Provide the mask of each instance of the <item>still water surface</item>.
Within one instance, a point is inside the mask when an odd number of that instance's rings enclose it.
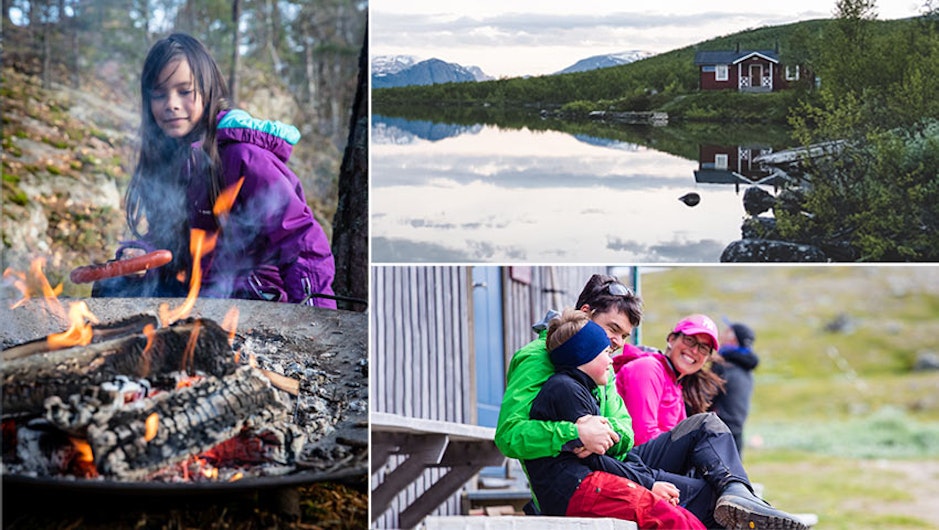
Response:
[[[745,185],[696,183],[695,175],[699,162],[632,143],[592,137],[578,137],[564,132],[505,129],[490,125],[460,126],[374,116],[372,125],[371,154],[371,212],[372,262],[382,263],[440,262],[535,263],[716,263],[725,247],[740,236],[745,214],[741,200]],[[692,208],[678,199],[690,191],[700,194],[700,203]]]

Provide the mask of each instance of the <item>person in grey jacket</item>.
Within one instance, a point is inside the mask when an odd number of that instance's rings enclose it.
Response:
[[[754,385],[753,371],[759,363],[759,358],[752,348],[755,338],[755,332],[748,326],[741,323],[731,323],[723,330],[720,338],[721,346],[718,352],[718,361],[712,364],[712,370],[725,380],[725,387],[714,399],[711,410],[715,412],[732,431],[738,451],[741,455],[744,445],[743,428],[749,412]]]

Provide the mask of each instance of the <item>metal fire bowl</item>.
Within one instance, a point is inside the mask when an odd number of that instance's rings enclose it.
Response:
[[[317,356],[317,369],[339,376],[327,378],[325,391],[367,402],[368,392],[367,359],[367,317],[365,313],[259,301],[220,299],[198,299],[190,316],[208,318],[220,322],[233,305],[239,308],[238,336],[275,337],[298,358]],[[105,479],[66,479],[59,477],[34,477],[10,474],[3,469],[3,488],[15,486],[17,490],[39,488],[45,493],[62,492],[173,495],[275,489],[332,480],[364,480],[367,476],[367,461],[329,467],[327,471],[304,470],[281,476],[249,477],[232,482],[173,483],[120,481]],[[68,328],[67,322],[52,314],[42,300],[31,300],[12,311],[6,301],[0,311],[0,350]],[[162,302],[174,309],[184,303],[182,299],[132,298],[91,298],[87,299],[60,299],[64,306],[73,301],[84,301],[102,323],[118,321],[142,313],[156,313]],[[341,437],[367,441],[367,411],[345,407],[335,425],[335,430],[321,439],[307,442],[307,447],[333,447]]]

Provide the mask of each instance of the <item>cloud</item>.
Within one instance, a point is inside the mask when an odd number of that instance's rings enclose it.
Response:
[[[828,12],[812,11],[777,13],[729,8],[702,12],[686,9],[682,12],[666,13],[645,13],[621,11],[605,12],[598,10],[580,14],[536,12],[506,12],[493,14],[449,13],[412,13],[390,12],[372,4],[372,51],[376,55],[409,53],[424,59],[434,57],[470,66],[480,66],[487,73],[498,76],[540,75],[552,73],[588,56],[632,50],[641,50],[659,53],[682,47],[706,39],[750,28],[829,16]]]

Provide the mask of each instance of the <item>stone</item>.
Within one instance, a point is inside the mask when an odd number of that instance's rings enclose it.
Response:
[[[743,203],[745,211],[750,215],[756,216],[769,210],[774,207],[776,200],[770,193],[756,186],[751,186],[744,191]]]
[[[828,262],[827,256],[822,250],[814,246],[771,240],[742,239],[733,242],[725,248],[720,257],[720,262]]]

